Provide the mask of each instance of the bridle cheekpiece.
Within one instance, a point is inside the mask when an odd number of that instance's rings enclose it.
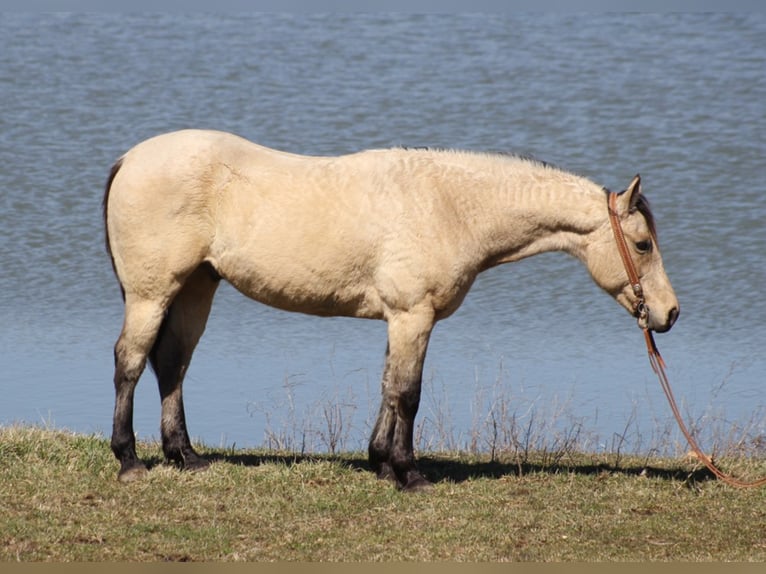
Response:
[[[618,194],[613,192],[608,192],[608,210],[609,218],[618,249],[632,289],[636,299],[634,306],[634,314],[638,320],[639,326],[643,329],[647,329],[649,310],[645,301],[642,285],[624,235],[617,210],[617,202]]]

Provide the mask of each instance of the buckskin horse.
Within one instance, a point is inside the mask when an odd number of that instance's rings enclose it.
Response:
[[[548,251],[565,251],[584,263],[595,282],[649,329],[660,332],[670,329],[679,314],[679,304],[665,272],[657,242],[653,217],[636,176],[617,198],[616,211],[643,288],[640,309],[610,229],[606,189],[586,179],[541,162],[510,155],[447,150],[403,149],[370,150],[338,157],[310,157],[273,150],[221,131],[184,130],[155,137],[136,145],[115,163],[108,178],[103,204],[107,248],[125,300],[124,323],[115,347],[115,404],[111,447],[120,464],[119,480],[137,480],[148,471],[136,453],[133,426],[134,390],[148,359],[157,377],[162,402],[161,435],[164,456],[187,469],[204,469],[208,463],[192,448],[187,431],[182,395],[183,380],[195,348],[205,328],[217,286],[223,278],[248,297],[279,309],[323,316],[345,316],[386,320],[388,337],[380,409],[369,444],[369,463],[379,477],[393,480],[402,490],[420,490],[430,484],[417,468],[413,448],[413,426],[420,399],[424,358],[434,323],[451,315],[460,305],[478,274],[486,269]]]

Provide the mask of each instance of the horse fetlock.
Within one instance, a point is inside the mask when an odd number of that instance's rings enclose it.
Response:
[[[398,488],[403,491],[412,492],[427,489],[431,484],[418,470],[412,453],[408,452],[401,452],[397,453],[395,450],[391,457],[389,464],[396,481]]]
[[[378,479],[388,481],[394,483],[398,483],[395,472],[389,462],[383,462],[376,467],[372,469]]]
[[[181,450],[181,459],[180,464],[184,470],[193,471],[199,471],[206,470],[209,466],[209,462],[197,453],[194,449],[189,446]]]
[[[405,468],[401,468],[397,471],[394,466],[390,461],[379,462],[373,463],[371,460],[371,466],[378,479],[392,482],[400,490],[404,492],[421,492],[430,489],[433,485],[412,464]]]
[[[198,454],[190,445],[182,444],[175,444],[169,441],[164,441],[163,446],[163,451],[166,461],[176,465],[181,469],[194,471],[203,470],[209,466],[209,462]]]
[[[368,458],[371,470],[382,478],[381,473],[393,473],[389,460],[389,449],[385,447],[381,447],[374,440],[370,442],[368,453]]]

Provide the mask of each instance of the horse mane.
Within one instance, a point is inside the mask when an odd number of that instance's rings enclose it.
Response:
[[[427,146],[402,146],[399,148],[405,151],[420,152],[433,152],[442,153],[465,154],[479,156],[504,158],[523,161],[542,167],[560,170],[562,169],[552,163],[540,159],[530,155],[506,151],[479,151]]]
[[[528,154],[521,154],[513,152],[503,151],[488,151],[485,155],[518,160],[532,164],[542,168],[546,168],[561,171],[565,171],[557,165]]]
[[[424,152],[432,152],[430,153],[461,155],[470,157],[505,160],[523,163],[546,170],[556,171],[573,175],[578,175],[564,169],[553,163],[542,160],[532,155],[506,151],[488,150],[490,151],[478,150],[470,150],[450,148],[423,146],[402,146],[397,149],[415,153]]]
[[[472,154],[478,156],[504,158],[521,161],[543,168],[571,173],[554,164],[529,155],[505,151],[482,151],[460,150],[451,148],[447,148],[424,146],[403,146],[398,149],[415,152],[430,152],[464,154]],[[644,217],[651,234],[656,239],[657,235],[656,224],[654,216],[648,199],[641,193],[633,209],[637,211]],[[603,188],[606,195],[611,191],[606,188]]]

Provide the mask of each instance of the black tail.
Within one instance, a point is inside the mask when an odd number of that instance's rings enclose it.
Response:
[[[105,245],[108,256],[109,255],[113,270],[119,281],[119,277],[117,273],[112,252],[109,235],[107,222],[108,218],[108,201],[111,188],[114,179],[122,166],[123,158],[120,158],[112,167],[105,185],[105,191],[102,205],[103,213],[105,237]],[[124,289],[120,281],[120,286],[123,299],[124,301],[125,295]]]

